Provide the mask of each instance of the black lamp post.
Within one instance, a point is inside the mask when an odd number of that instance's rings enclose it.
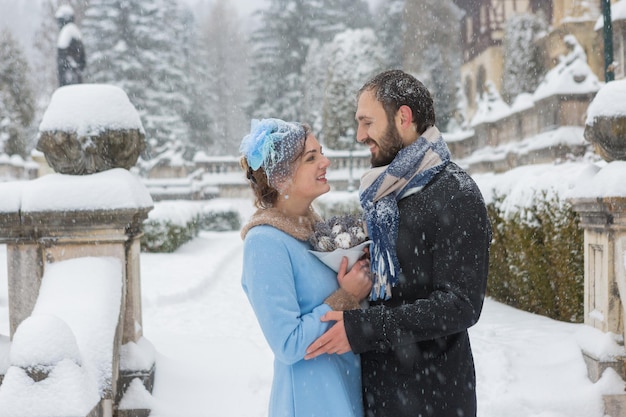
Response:
[[[611,8],[610,0],[601,0],[603,18],[604,22],[603,27],[604,51],[604,68],[605,82],[609,82],[614,80],[613,51],[613,36],[612,31]]]

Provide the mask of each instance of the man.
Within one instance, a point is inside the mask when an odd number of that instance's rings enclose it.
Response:
[[[435,125],[433,102],[429,92],[420,81],[400,70],[381,72],[359,90],[356,117],[358,124],[357,141],[370,147],[372,168],[361,179],[360,197],[372,244],[370,252],[374,284],[369,308],[327,313],[322,320],[338,322],[308,348],[306,359],[325,353],[344,353],[351,350],[361,355],[365,415],[369,417],[433,416],[440,417],[472,417],[476,415],[475,370],[467,329],[478,321],[482,307],[486,288],[491,229],[482,195],[470,176],[450,160],[449,151]]]

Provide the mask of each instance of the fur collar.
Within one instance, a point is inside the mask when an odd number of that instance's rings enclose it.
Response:
[[[252,216],[247,224],[242,227],[241,234],[242,239],[245,239],[246,234],[252,227],[262,225],[269,225],[278,229],[301,241],[307,241],[313,232],[313,228],[316,223],[322,221],[321,217],[311,209],[306,216],[291,217],[286,215],[281,211],[275,208],[269,208],[265,209],[258,209]]]

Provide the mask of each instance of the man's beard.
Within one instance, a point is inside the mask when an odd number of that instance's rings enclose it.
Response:
[[[391,163],[397,154],[403,147],[402,139],[399,134],[398,130],[392,120],[388,125],[383,137],[378,142],[378,155],[371,155],[371,163],[372,167],[378,167],[387,165]]]

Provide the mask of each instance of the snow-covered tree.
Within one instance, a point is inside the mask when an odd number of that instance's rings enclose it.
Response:
[[[353,27],[359,27],[370,22],[370,13],[367,3],[362,0],[318,0],[314,1],[296,0],[270,0],[268,8],[260,11],[260,24],[258,29],[254,31],[251,38],[253,47],[251,66],[251,80],[252,100],[249,113],[254,117],[265,117],[270,116],[293,120],[301,119],[304,90],[309,87],[304,83],[302,75],[309,47],[315,39],[323,43],[333,38],[336,34]]]
[[[194,14],[189,10],[183,10],[182,16],[184,29],[181,40],[181,46],[184,59],[182,67],[184,72],[189,78],[189,83],[184,87],[189,101],[189,108],[183,114],[183,119],[189,129],[189,134],[186,146],[182,146],[182,137],[177,140],[187,159],[193,159],[193,155],[199,151],[205,151],[212,146],[215,140],[214,117],[213,112],[215,99],[208,88],[215,82],[208,69],[207,49],[203,47],[204,40],[200,36],[200,30]],[[153,153],[158,153],[157,147]],[[172,147],[168,152],[174,152]]]
[[[176,0],[91,0],[82,23],[82,28],[88,59],[85,81],[89,82],[114,84],[123,89],[140,114],[148,142],[159,145],[175,140],[188,141],[189,129],[183,118],[190,108],[188,93],[189,79],[184,71],[185,59],[181,38],[184,32],[179,8]]]
[[[348,149],[353,143],[355,139],[355,125],[354,116],[356,109],[356,94],[363,84],[373,75],[383,69],[385,55],[373,30],[369,29],[351,29],[338,34],[327,47],[328,64],[326,72],[325,88],[322,103],[323,127],[323,141],[326,146],[332,149]]]
[[[309,9],[307,16],[301,18],[303,22],[308,20],[307,24],[311,27],[315,38],[322,43],[329,42],[339,33],[347,29],[369,27],[373,26],[373,18],[370,12],[368,2],[364,0],[316,0],[314,1],[306,1],[305,3]]]
[[[251,66],[251,79],[252,101],[250,105],[250,115],[257,118],[270,117],[276,117],[288,120],[297,120],[299,115],[298,109],[302,94],[300,79],[301,70],[306,56],[311,35],[306,18],[306,7],[303,1],[295,0],[272,0],[267,9],[260,11],[260,27],[253,32],[251,39],[253,43]]]
[[[404,69],[416,75],[430,91],[433,96],[437,122],[440,129],[446,129],[449,121],[453,118],[457,108],[456,99],[459,87],[457,82],[462,60],[460,45],[460,24],[461,12],[451,0],[406,0],[406,21]]]
[[[241,31],[243,25],[233,5],[226,0],[218,0],[212,4],[207,17],[203,22],[200,38],[198,51],[202,56],[202,67],[205,72],[200,83],[205,96],[203,99],[212,118],[212,131],[213,138],[211,148],[211,154],[237,154],[241,138],[247,133],[249,126],[248,119],[245,115],[245,104],[249,97],[248,88],[247,42]]]
[[[302,121],[309,123],[312,127],[312,130],[318,134],[318,139],[322,140],[323,117],[322,112],[322,104],[324,100],[324,94],[326,89],[327,75],[329,64],[329,48],[327,44],[322,44],[316,39],[311,42],[303,70],[303,83],[305,87],[302,102]]]
[[[26,57],[11,33],[7,30],[2,30],[0,34],[0,153],[5,153],[9,155],[19,155],[23,157],[27,156],[30,146],[28,135],[28,128],[33,120],[35,109],[35,101],[29,76],[30,70]]]
[[[379,41],[383,45],[386,56],[386,68],[399,69],[403,68],[404,50],[404,39],[406,31],[405,10],[405,0],[389,0],[378,4],[375,14],[378,18],[375,22],[376,31]]]
[[[507,21],[503,43],[503,52],[504,53],[502,95],[509,104],[521,93],[532,93],[536,89],[545,73],[540,50],[536,42],[537,36],[546,31],[547,27],[544,19],[541,15],[525,14],[519,14],[512,17]]]

